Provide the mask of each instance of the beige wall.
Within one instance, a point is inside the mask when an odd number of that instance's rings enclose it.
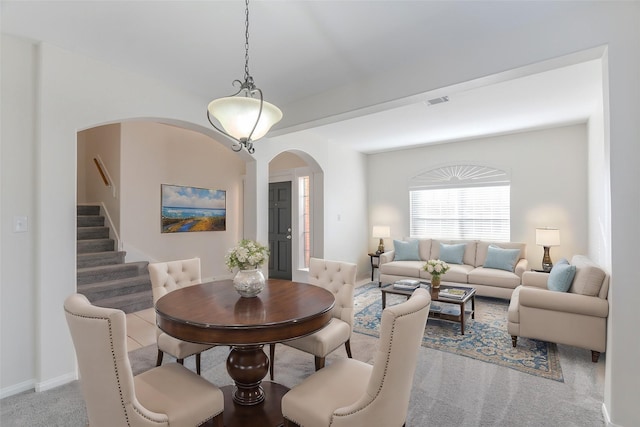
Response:
[[[77,196],[78,203],[98,203],[104,206],[115,230],[116,234],[120,234],[120,124],[112,124],[89,129],[77,133],[77,183],[78,187]],[[105,185],[94,162],[94,158],[100,158],[104,167],[104,172],[110,184],[109,188]]]
[[[242,223],[242,181],[246,165],[235,153],[208,137],[196,132],[153,122],[124,122],[122,126],[121,144],[122,168],[121,238],[123,242],[123,248],[127,253],[127,260],[146,259],[153,261],[164,261],[197,257],[201,258],[202,275],[204,279],[232,277],[224,264],[224,256],[228,249],[234,246],[241,237]],[[171,233],[161,233],[161,184],[170,184],[222,190],[226,190],[226,206],[227,212],[226,231]]]
[[[269,164],[269,170],[270,174],[271,174],[283,171],[288,171],[292,169],[304,167],[308,166],[306,162],[300,157],[293,153],[287,152],[283,152],[276,156]]]

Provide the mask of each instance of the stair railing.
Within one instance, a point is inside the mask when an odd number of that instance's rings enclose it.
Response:
[[[104,185],[112,189],[112,193],[114,198],[116,198],[116,189],[111,178],[109,173],[107,169],[99,155],[93,158],[94,164],[95,164],[99,174],[101,177]]]

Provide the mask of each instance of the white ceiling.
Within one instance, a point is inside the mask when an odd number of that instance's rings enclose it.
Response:
[[[482,31],[508,32],[518,26],[539,25],[544,18],[544,8],[531,6],[536,3],[429,1],[351,1],[309,0],[286,1],[254,0],[250,5],[250,72],[268,100],[283,109],[284,117],[269,136],[275,139],[293,131],[309,132],[316,138],[348,145],[359,151],[368,153],[586,121],[595,107],[601,91],[601,64],[594,60],[534,74],[520,71],[522,77],[485,79],[446,88],[432,88],[428,92],[406,88],[400,93],[382,93],[391,87],[378,88],[381,95],[363,96],[359,88],[384,76],[406,76],[410,81],[412,66],[477,38]],[[244,78],[244,6],[242,1],[61,1],[1,0],[2,32],[48,43],[143,74],[181,88],[202,98],[204,111],[209,100],[233,93],[232,80]],[[334,105],[332,111],[317,112],[312,101],[330,90],[359,93],[352,105]],[[449,103],[428,106],[427,99],[449,95]],[[563,2],[557,2],[555,9],[565,7]]]

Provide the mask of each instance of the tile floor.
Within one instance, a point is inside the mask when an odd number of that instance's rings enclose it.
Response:
[[[128,351],[135,350],[156,343],[156,336],[155,313],[154,308],[150,308],[144,310],[132,313],[126,314],[127,326],[127,341]]]

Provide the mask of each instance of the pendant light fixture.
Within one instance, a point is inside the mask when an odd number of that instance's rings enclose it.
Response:
[[[231,96],[216,99],[210,102],[207,109],[207,118],[215,129],[231,138],[235,141],[232,147],[232,151],[240,152],[244,146],[250,154],[254,154],[253,142],[261,138],[269,131],[272,126],[281,120],[282,116],[281,110],[273,104],[264,101],[262,91],[255,86],[253,78],[249,72],[249,0],[245,0],[245,65],[244,82],[237,80],[232,81],[233,86],[239,85],[239,90]],[[212,117],[216,119],[220,127],[212,121]]]

